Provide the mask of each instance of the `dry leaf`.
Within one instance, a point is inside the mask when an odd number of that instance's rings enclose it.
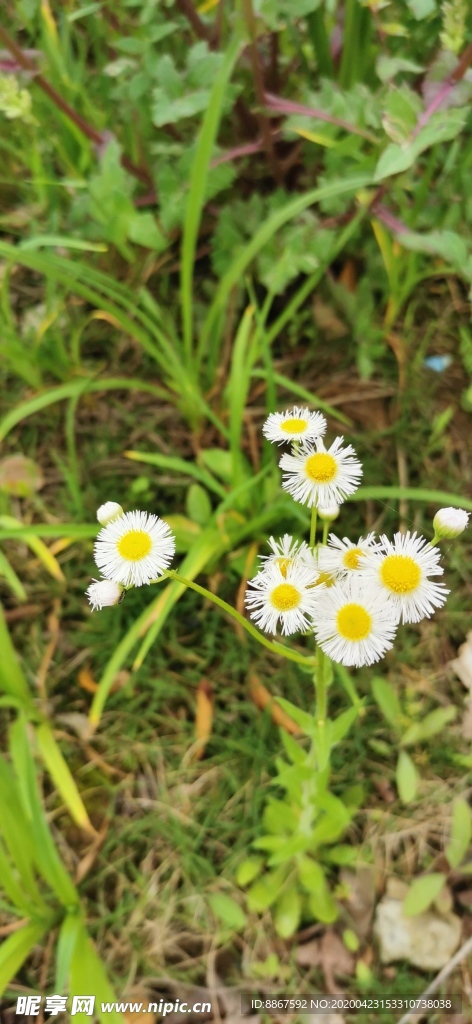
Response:
[[[335,983],[335,976],[350,976],[354,969],[354,959],[351,953],[347,950],[342,941],[335,931],[327,929],[321,939],[310,941],[298,947],[296,953],[296,963],[302,967],[321,967],[324,973],[327,991],[332,994],[339,994],[343,991]]]
[[[98,689],[98,685],[93,678],[89,668],[87,667],[81,669],[78,673],[78,682],[81,688],[91,693],[95,693]]]
[[[301,735],[301,729],[283,710],[275,701],[273,697],[266,688],[259,680],[257,676],[252,675],[249,680],[250,693],[255,704],[262,710],[269,706],[272,718],[275,723],[293,735]]]
[[[328,340],[335,340],[345,336],[348,332],[348,328],[344,322],[339,318],[331,306],[316,297],[313,302],[313,316],[316,324]]]
[[[74,731],[82,740],[88,740],[91,736],[93,732],[89,718],[84,714],[77,712],[69,712],[56,715],[56,720]]]
[[[458,658],[451,661],[449,664],[464,686],[472,692],[472,630],[467,634],[466,641],[459,647],[458,654]]]
[[[464,739],[468,740],[472,740],[472,700],[468,699],[465,703],[465,713],[462,721],[461,732]]]
[[[343,901],[352,919],[358,936],[364,938],[369,934],[375,903],[375,869],[370,865],[359,865],[356,870],[342,869],[340,873],[340,879],[343,885],[347,886],[350,894]]]
[[[193,760],[198,760],[203,756],[206,745],[211,735],[212,730],[214,705],[212,689],[208,681],[203,678],[197,686],[196,707],[195,732],[197,742],[193,752]]]
[[[17,454],[0,459],[0,489],[13,496],[23,498],[30,497],[44,486],[44,479],[40,467],[31,459],[21,454]]]

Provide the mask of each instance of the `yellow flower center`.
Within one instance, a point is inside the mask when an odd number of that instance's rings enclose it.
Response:
[[[281,557],[276,559],[276,563],[283,577],[286,578],[289,567],[292,563],[293,559],[286,557]]]
[[[380,570],[380,576],[382,581],[387,588],[396,594],[404,594],[413,592],[419,585],[421,578],[421,571],[418,565],[412,557],[400,554],[392,554],[385,557]]]
[[[369,635],[372,625],[372,617],[363,606],[356,603],[348,603],[339,610],[336,617],[337,628],[340,635],[345,639],[349,641],[360,641],[366,639]]]
[[[344,554],[343,559],[343,563],[345,567],[351,570],[354,570],[359,568],[360,559],[365,556],[364,552],[359,548],[351,548]]]
[[[152,547],[152,542],[147,532],[140,530],[131,530],[118,540],[117,545],[117,549],[120,556],[129,561],[140,561],[148,555]]]
[[[306,461],[305,466],[305,470],[308,477],[314,484],[324,484],[333,480],[337,473],[337,463],[333,456],[325,452],[319,452],[309,456]]]
[[[333,586],[336,581],[335,576],[325,571],[321,571],[317,580],[314,586],[317,586],[321,584],[325,584],[327,588]]]
[[[294,434],[305,431],[308,426],[308,422],[306,419],[290,417],[285,420],[281,421],[280,425],[283,430],[289,434]]]
[[[284,583],[276,586],[270,596],[271,604],[280,612],[286,612],[294,609],[299,605],[301,598],[301,594],[297,588],[290,584]]]

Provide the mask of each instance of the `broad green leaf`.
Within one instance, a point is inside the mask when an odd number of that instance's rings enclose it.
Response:
[[[278,897],[287,873],[285,867],[279,867],[278,869],[268,872],[254,883],[247,892],[247,899],[248,909],[252,912],[263,912],[273,905]]]
[[[246,926],[246,916],[243,910],[235,900],[224,894],[216,893],[209,896],[208,901],[212,911],[221,923],[235,931],[240,931]]]
[[[3,942],[0,948],[0,997],[4,994],[11,980],[16,976],[19,969],[50,927],[52,921],[40,921],[30,922],[11,934]]]
[[[424,912],[432,904],[439,894],[446,880],[445,874],[437,872],[415,879],[410,887],[403,904],[403,909],[406,916],[415,916]]]
[[[402,746],[406,746],[421,742],[430,738],[443,730],[445,726],[455,718],[457,714],[457,708],[453,705],[442,708],[438,708],[426,715],[424,719],[417,723],[413,723],[408,729],[401,740]]]
[[[233,461],[231,452],[218,448],[202,449],[199,454],[199,458],[210,470],[214,474],[226,483],[230,483],[233,476]]]
[[[198,483],[194,483],[189,486],[186,498],[186,510],[190,520],[200,526],[206,526],[212,514],[212,507],[207,490]]]
[[[455,231],[447,230],[437,230],[423,233],[407,232],[401,234],[401,246],[412,251],[416,251],[438,256],[450,263],[460,274],[464,273],[469,257],[469,250],[465,239]]]
[[[402,711],[397,694],[388,681],[380,677],[374,677],[371,682],[372,692],[374,698],[387,722],[395,729],[398,729],[402,718]]]
[[[243,887],[248,885],[255,880],[262,870],[263,864],[263,858],[255,856],[244,859],[238,867],[236,876],[237,884]]]
[[[453,808],[450,839],[445,851],[446,857],[451,868],[457,868],[467,853],[469,848],[472,836],[472,815],[470,807],[465,799],[459,798],[454,801]]]
[[[331,724],[331,742],[333,745],[340,742],[347,734],[358,717],[359,713],[359,707],[356,706],[341,713]]]
[[[277,834],[287,833],[292,834],[297,827],[298,821],[297,816],[293,808],[282,800],[269,797],[263,813],[263,825],[270,833]]]
[[[399,755],[396,772],[396,779],[397,787],[400,798],[405,805],[414,800],[417,792],[419,781],[419,777],[415,766],[411,758],[406,752],[402,750]]]
[[[378,183],[386,178],[403,172],[410,168],[422,152],[436,144],[454,139],[464,127],[467,113],[461,109],[454,108],[446,111],[439,111],[432,115],[427,125],[408,143],[401,145],[391,142],[380,156],[374,175],[374,182]]]
[[[311,737],[315,734],[316,726],[313,716],[299,708],[291,702],[284,698],[280,697],[276,697],[275,700],[282,708],[295,722],[302,730],[304,734]]]
[[[308,856],[299,856],[297,865],[300,881],[306,891],[313,894],[317,894],[325,890],[327,885],[324,871],[320,864]]]
[[[67,807],[74,821],[82,828],[91,833],[95,834],[75,781],[65,760],[57,744],[50,727],[46,722],[36,728],[36,735],[41,756],[51,777]]]
[[[301,853],[305,853],[312,845],[312,839],[309,835],[297,834],[289,838],[285,838],[277,850],[272,853],[268,860],[268,867],[276,867],[289,861]]]
[[[280,937],[284,939],[290,938],[298,929],[301,917],[301,902],[300,895],[295,885],[285,888],[276,903],[273,913],[275,930]]]
[[[101,1003],[112,1003],[116,1001],[116,996],[108,979],[105,968],[81,920],[77,929],[76,939],[70,961],[70,991],[75,995],[95,994],[95,1012],[103,1024],[125,1024],[125,1020],[122,1014],[115,1010],[101,1011]],[[74,1020],[79,1024],[90,1024],[90,1018],[87,1014],[79,1012],[75,1015]]]
[[[306,760],[306,752],[300,744],[284,729],[280,729],[279,734],[286,753],[292,763],[296,765],[304,764]]]
[[[340,866],[349,865],[355,862],[358,855],[356,847],[345,844],[340,844],[340,845],[331,847],[331,848],[323,852],[323,857],[329,862]]]

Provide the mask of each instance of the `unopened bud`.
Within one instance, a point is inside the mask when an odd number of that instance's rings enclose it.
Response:
[[[452,507],[439,509],[433,520],[433,525],[436,538],[441,539],[453,539],[459,536],[467,527],[470,513],[463,510]]]
[[[125,592],[122,585],[112,580],[102,580],[100,581],[94,580],[87,589],[86,595],[93,610],[99,609],[100,610],[104,607],[114,606],[120,602]]]
[[[332,521],[336,519],[339,515],[340,509],[339,505],[335,504],[327,507],[318,507],[318,513],[320,518],[325,521]]]
[[[117,519],[123,515],[123,508],[117,503],[112,501],[108,501],[97,509],[97,520],[104,526]]]

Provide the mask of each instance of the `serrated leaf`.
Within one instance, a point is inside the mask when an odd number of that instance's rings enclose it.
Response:
[[[414,800],[418,789],[419,777],[415,766],[411,758],[405,751],[401,751],[398,759],[396,773],[396,780],[399,796],[403,803],[407,804]]]
[[[434,873],[415,879],[410,887],[403,904],[403,911],[406,916],[415,916],[424,912],[432,904],[439,894],[446,880],[445,876],[442,872]]]
[[[374,677],[371,682],[372,694],[383,715],[386,720],[393,728],[397,728],[401,720],[402,714],[401,706],[396,693],[388,682],[384,679],[380,677]]]
[[[464,127],[466,114],[464,110],[451,109],[444,112],[438,112],[431,117],[428,124],[409,142],[402,145],[391,143],[380,156],[374,175],[374,182],[378,183],[388,177],[404,172],[412,166],[418,157],[423,152],[432,146],[455,138]]]
[[[224,894],[217,893],[209,895],[209,904],[213,912],[222,924],[236,931],[242,930],[246,924],[246,916],[243,910],[235,900]]]
[[[472,815],[470,807],[466,800],[459,798],[454,801],[451,828],[450,840],[445,850],[446,857],[451,867],[456,869],[467,853],[469,848],[472,836]]]

